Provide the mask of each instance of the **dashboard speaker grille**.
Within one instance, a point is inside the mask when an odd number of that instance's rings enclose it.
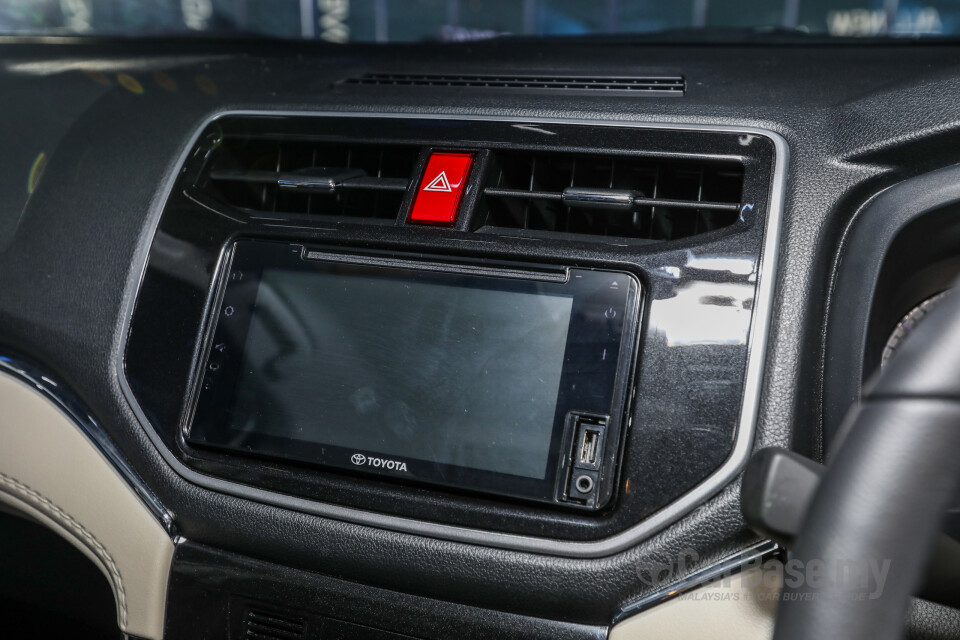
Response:
[[[672,240],[688,237],[732,225],[738,220],[744,175],[743,165],[738,161],[661,160],[642,157],[530,152],[494,152],[483,202],[482,224],[487,227],[654,240]]]
[[[638,94],[660,94],[683,95],[685,88],[684,76],[595,77],[591,76],[524,75],[505,76],[497,75],[465,75],[369,73],[343,80],[340,84],[384,86],[418,86],[540,90],[583,91],[614,91]]]
[[[256,218],[295,218],[299,216],[325,216],[395,220],[407,190],[419,151],[417,147],[264,138],[237,136],[227,136],[211,152],[195,184],[195,191],[222,204],[239,209]]]

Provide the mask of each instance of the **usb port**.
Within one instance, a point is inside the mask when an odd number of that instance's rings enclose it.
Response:
[[[587,428],[583,430],[579,450],[579,464],[595,465],[597,460],[601,431],[594,429]]]

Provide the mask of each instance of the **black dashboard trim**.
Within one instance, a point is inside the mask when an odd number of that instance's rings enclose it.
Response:
[[[824,349],[824,353],[844,354],[843,359],[824,358],[823,419],[824,444],[828,446],[840,427],[848,409],[859,400],[863,384],[867,338],[875,293],[880,283],[880,275],[887,252],[897,235],[910,223],[939,208],[960,202],[960,165],[952,165],[908,179],[889,188],[870,200],[852,219],[844,231],[838,256],[833,268]]]
[[[566,557],[591,558],[608,556],[629,548],[672,523],[712,496],[736,476],[749,456],[754,438],[772,307],[789,150],[786,141],[774,131],[751,127],[529,117],[522,121],[539,124],[572,124],[735,133],[768,138],[775,145],[775,162],[764,240],[760,263],[754,320],[751,324],[748,345],[748,360],[743,400],[734,448],[726,461],[706,479],[665,508],[639,523],[615,535],[596,541],[569,541],[514,534],[509,534],[421,521],[289,496],[221,480],[192,470],[179,461],[164,445],[135,398],[124,371],[123,348],[115,350],[115,365],[121,390],[148,437],[172,469],[183,478],[202,487],[237,497],[335,519],[378,528],[479,545]],[[121,337],[128,336],[135,302],[145,272],[149,249],[165,203],[173,188],[177,173],[202,131],[216,119],[230,115],[405,118],[477,120],[498,121],[498,117],[415,113],[333,112],[299,112],[244,110],[222,110],[212,114],[198,127],[176,162],[150,214],[148,232],[142,237],[126,291]]]
[[[385,589],[263,561],[186,540],[178,540],[171,568],[169,597],[165,617],[165,640],[224,637],[235,638],[247,637],[244,620],[251,608],[282,618],[301,622],[306,632],[300,637],[311,638],[418,640],[464,637],[473,640],[602,640],[610,636],[607,622],[589,624],[518,614],[441,600]]]

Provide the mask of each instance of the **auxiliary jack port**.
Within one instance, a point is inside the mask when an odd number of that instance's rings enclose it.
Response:
[[[591,492],[594,486],[594,481],[589,475],[581,475],[576,478],[574,485],[577,491],[583,494],[587,494]]]

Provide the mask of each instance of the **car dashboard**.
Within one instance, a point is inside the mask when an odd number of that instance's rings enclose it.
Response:
[[[785,553],[746,525],[740,510],[740,474],[754,450],[781,445],[820,461],[867,379],[958,273],[957,201],[957,50],[933,43],[687,45],[569,39],[382,45],[180,40],[146,41],[7,38],[0,70],[0,404],[0,502],[62,535],[108,578],[122,632],[138,638],[630,638],[693,625],[685,595]],[[769,636],[773,603],[759,599],[740,617],[738,637]],[[920,633],[950,625],[952,611],[919,604],[911,623]]]

